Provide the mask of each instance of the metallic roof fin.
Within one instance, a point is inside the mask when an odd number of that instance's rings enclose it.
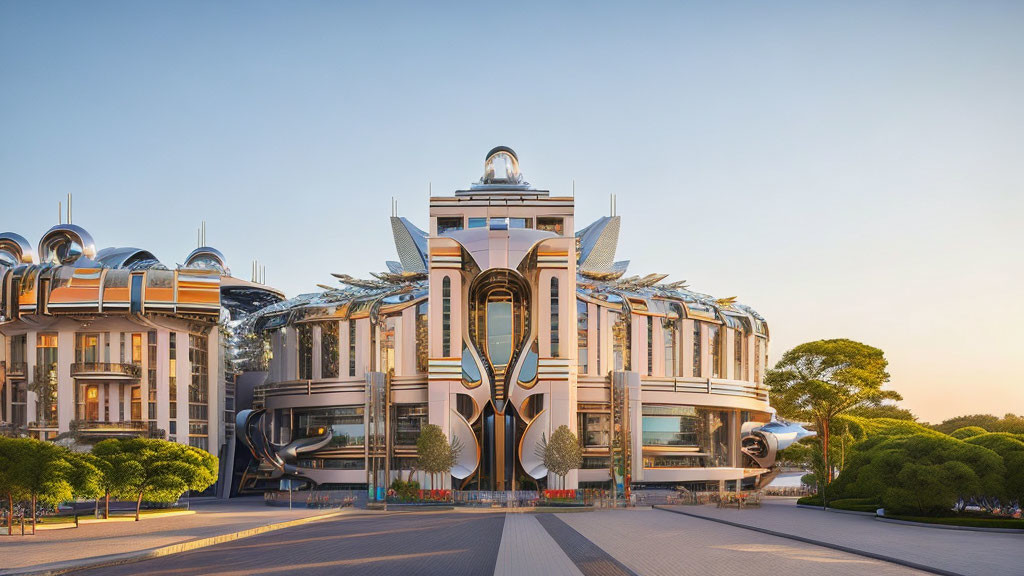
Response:
[[[616,271],[615,255],[617,248],[621,220],[620,216],[607,216],[599,219],[590,225],[575,234],[579,242],[578,265],[582,271],[603,273]]]
[[[396,248],[403,270],[411,272],[427,272],[427,234],[403,217],[392,216],[391,220],[392,230]]]

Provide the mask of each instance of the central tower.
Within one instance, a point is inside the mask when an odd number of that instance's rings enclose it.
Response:
[[[430,198],[429,269],[429,421],[442,427],[461,447],[458,463],[451,472],[459,487],[493,490],[510,490],[544,485],[548,473],[536,453],[538,444],[561,424],[575,429],[575,358],[577,347],[570,339],[575,334],[576,252],[573,197],[551,197],[548,191],[534,189],[523,178],[514,150],[500,145],[486,154],[482,179],[452,196]]]

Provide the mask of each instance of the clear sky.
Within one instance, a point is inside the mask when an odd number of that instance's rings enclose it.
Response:
[[[57,220],[57,202],[74,193],[74,222],[90,230],[98,245],[146,247],[171,266],[193,249],[200,220],[208,221],[208,242],[225,252],[237,276],[247,277],[254,257],[266,264],[268,282],[294,295],[331,282],[330,271],[364,276],[395,256],[387,219],[393,195],[402,214],[425,228],[428,182],[442,195],[479,178],[485,151],[500,143],[517,149],[527,181],[566,195],[575,177],[579,226],[607,213],[609,193],[616,193],[623,224],[619,257],[631,259],[634,273],[663,272],[717,297],[736,296],[765,315],[771,327],[773,359],[800,341],[847,336],[883,348],[903,403],[929,422],[968,412],[1024,413],[1024,256],[1024,2],[588,3],[473,2],[462,5],[343,2],[6,2],[0,3],[0,226],[35,241]]]

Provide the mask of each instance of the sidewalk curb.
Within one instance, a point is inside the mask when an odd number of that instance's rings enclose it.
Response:
[[[29,567],[0,570],[0,576],[54,576],[76,570],[82,570],[123,564],[182,553],[282,529],[345,515],[357,515],[348,510],[340,510],[335,512],[260,526],[236,532],[192,540],[150,549],[40,565]]]
[[[792,540],[798,541],[831,549],[883,561],[943,576],[967,576],[960,573],[912,562],[889,556],[831,543],[758,527],[751,526],[740,523],[667,508],[657,505],[655,509],[732,526]]]

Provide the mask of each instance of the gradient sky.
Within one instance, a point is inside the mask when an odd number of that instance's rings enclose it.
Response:
[[[609,194],[616,193],[623,222],[619,259],[631,258],[634,273],[663,272],[717,297],[736,296],[766,316],[772,329],[772,362],[795,343],[843,336],[881,347],[890,361],[891,385],[926,422],[966,413],[1024,413],[1024,307],[1021,288],[1024,284],[1024,2],[615,3],[568,6],[506,2],[439,6],[433,3],[251,2],[0,2],[0,226],[35,241],[57,220],[57,202],[74,193],[74,222],[90,230],[99,247],[139,245],[173,266],[195,247],[196,227],[206,219],[208,243],[222,249],[237,275],[247,278],[254,257],[266,264],[268,282],[294,295],[331,282],[330,271],[364,276],[395,256],[388,223],[391,196],[398,199],[400,213],[425,228],[428,187],[444,195],[479,178],[485,151],[500,143],[517,149],[526,180],[555,194],[569,194],[575,178],[579,226],[607,213]]]

